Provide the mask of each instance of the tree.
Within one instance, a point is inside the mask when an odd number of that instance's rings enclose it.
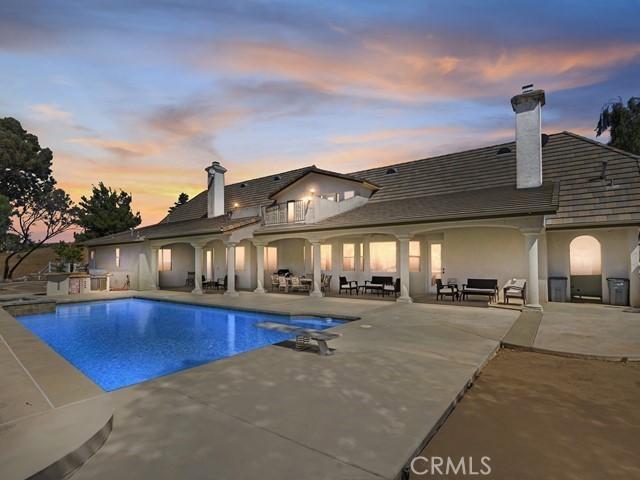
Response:
[[[56,255],[58,261],[62,267],[66,264],[72,264],[79,263],[83,262],[84,258],[84,250],[81,246],[73,244],[66,243],[62,240],[59,244],[54,247],[54,251]]]
[[[5,195],[0,194],[0,250],[4,250],[4,247],[6,242],[6,238],[10,222],[10,217],[12,213],[12,209],[8,199]]]
[[[36,136],[25,131],[15,118],[2,118],[0,124],[0,193],[9,200],[9,217],[1,216],[6,226],[6,234],[2,235],[2,248],[9,253],[4,259],[3,279],[11,278],[16,268],[34,251],[50,239],[66,231],[74,225],[77,217],[77,210],[70,198],[62,189],[56,188],[56,182],[51,173],[53,155],[50,149],[41,147]],[[37,231],[38,241],[33,237]],[[17,260],[12,266],[11,260]]]
[[[23,197],[12,202],[14,221],[9,224],[9,232],[15,234],[8,250],[9,254],[5,257],[4,264],[3,279],[11,279],[15,270],[31,253],[54,237],[68,230],[77,223],[77,208],[66,193],[61,189],[55,188],[54,181],[36,184],[31,190],[26,190]],[[35,232],[39,227],[44,229],[37,234],[41,237],[35,241],[33,237]],[[18,260],[11,266],[10,262],[14,257]]]
[[[137,226],[141,223],[140,213],[133,213],[131,208],[132,196],[124,191],[118,192],[100,182],[98,186],[93,186],[90,198],[81,197],[78,223],[83,229],[83,233],[76,234],[76,240],[85,240],[121,232]]]
[[[174,204],[174,205],[169,208],[168,213],[172,213],[176,208],[188,202],[189,200],[189,195],[183,192],[181,193],[180,193],[177,200]]]
[[[608,104],[603,108],[595,131],[597,136],[601,136],[606,131],[610,131],[610,139],[608,145],[636,154],[640,154],[640,97],[631,97],[625,106],[622,99]]]
[[[46,148],[42,149],[36,136],[25,131],[16,119],[10,117],[0,119],[0,170],[2,174],[0,178],[0,194],[5,195],[12,202],[29,192],[35,183],[49,181],[53,181],[51,174],[51,167],[53,155],[50,149]]]

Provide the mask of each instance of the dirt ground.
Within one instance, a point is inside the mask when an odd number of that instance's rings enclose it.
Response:
[[[13,278],[17,279],[23,276],[38,272],[47,265],[49,261],[54,261],[56,256],[52,247],[43,246],[43,247],[36,250],[23,261],[14,273]],[[6,255],[6,253],[0,252],[0,277]],[[15,259],[12,259],[11,265],[15,264]]]
[[[491,474],[485,476],[459,474],[442,475],[429,473],[418,475],[412,474],[411,479],[442,478],[540,479],[640,479],[640,365],[568,358],[525,352],[502,350],[485,368],[476,382],[422,453],[424,458],[450,456],[457,465],[461,457],[472,458],[474,471],[487,470],[481,462],[483,456],[490,457]],[[424,469],[426,464],[421,460],[416,462],[417,469]]]

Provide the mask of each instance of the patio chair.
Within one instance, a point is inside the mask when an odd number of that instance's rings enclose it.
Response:
[[[330,293],[330,287],[332,276],[333,275],[323,275],[325,276],[320,278],[322,278],[321,283],[322,281],[321,287],[321,291],[325,293]]]
[[[289,287],[288,281],[286,276],[279,276],[278,279],[278,291],[279,291],[283,290],[285,293],[288,292],[288,285]]]
[[[450,296],[452,301],[459,298],[459,291],[457,285],[453,283],[449,283],[449,281],[447,285],[444,285],[441,279],[436,279],[436,287],[437,291],[436,296],[436,300],[442,299],[446,296]]]
[[[509,298],[518,298],[522,300],[523,304],[527,303],[526,302],[526,279],[518,279],[514,278],[506,283],[503,288],[503,296],[505,304],[509,304]]]
[[[302,283],[299,276],[295,275],[291,277],[290,276],[291,284],[291,290],[294,291],[308,291],[308,285]]]
[[[187,277],[185,281],[185,286],[188,287],[194,287],[195,285],[195,272],[187,272]]]
[[[339,294],[341,294],[343,290],[348,291],[350,295],[351,295],[354,290],[358,295],[358,282],[356,281],[348,281],[346,277],[344,276],[339,276]]]
[[[397,278],[393,284],[385,284],[384,283],[382,292],[383,296],[387,294],[392,295],[394,295],[395,298],[399,297],[401,285],[400,278]]]
[[[279,278],[277,274],[275,273],[274,273],[270,275],[271,279],[271,290],[273,291],[279,287]]]

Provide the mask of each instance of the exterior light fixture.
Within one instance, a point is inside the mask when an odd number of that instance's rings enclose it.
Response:
[[[234,208],[238,208],[239,205],[236,201],[233,205]]]

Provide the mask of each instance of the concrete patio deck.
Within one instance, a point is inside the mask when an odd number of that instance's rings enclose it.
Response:
[[[509,346],[522,347],[536,351],[610,360],[631,360],[640,361],[640,310],[629,307],[596,304],[564,303],[550,303],[544,304],[544,313],[524,312],[504,338],[504,343]]]
[[[109,397],[115,406],[113,431],[102,449],[74,474],[74,478],[194,478],[313,478],[394,478],[448,413],[466,387],[499,346],[500,340],[518,316],[514,311],[417,304],[409,305],[344,298],[315,299],[274,294],[263,296],[246,293],[237,298],[214,295],[202,296],[165,291],[140,293],[135,296],[230,307],[297,314],[314,314],[362,318],[337,328],[344,335],[331,343],[337,353],[329,358],[272,345],[104,395]],[[113,295],[96,295],[66,298],[60,302],[104,298]]]

